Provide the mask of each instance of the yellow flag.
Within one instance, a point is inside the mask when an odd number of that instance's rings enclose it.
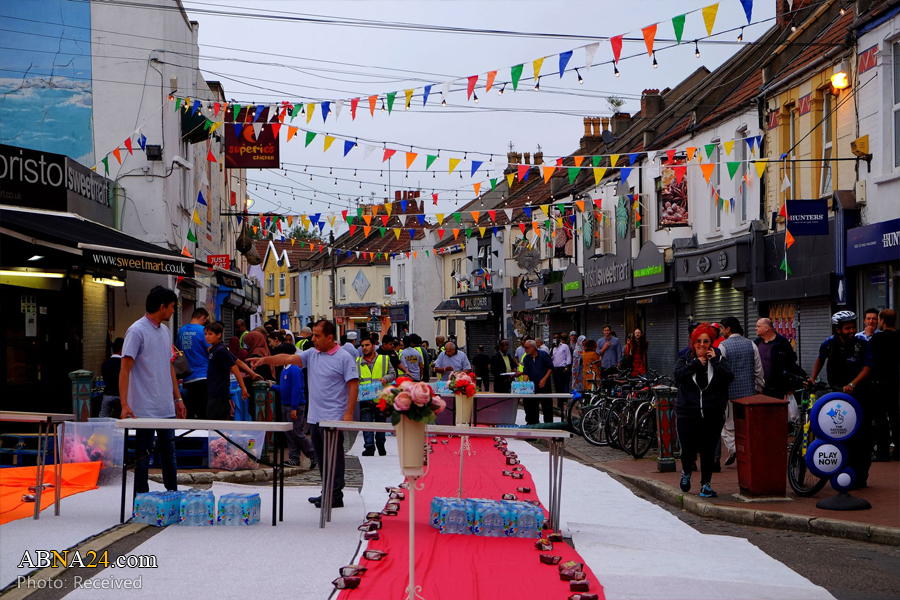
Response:
[[[414,90],[412,89],[409,89],[405,90],[405,108],[407,111],[410,107],[411,100]]]
[[[537,80],[540,75],[540,72],[544,59],[543,57],[533,60],[534,74],[534,78]]]
[[[461,161],[461,159],[455,158],[450,158],[449,161],[449,174],[452,174],[455,169]]]
[[[723,142],[723,147],[725,148],[726,152],[727,155],[730,156],[732,150],[734,145],[734,141],[732,139],[731,141],[727,141]]]
[[[610,156],[610,162],[612,167],[615,167],[620,156],[619,154],[613,154],[611,155]]]
[[[198,225],[202,225],[202,222],[198,213],[195,209],[194,211],[192,221]]]
[[[602,182],[601,181],[604,176],[607,169],[606,167],[596,167],[592,169],[595,180],[595,184],[598,185]]]
[[[401,229],[399,228],[395,228],[393,229],[396,239],[399,240],[401,232]]]
[[[291,246],[293,247],[296,240],[295,238],[291,238]]]
[[[755,168],[759,178],[762,178],[766,168],[767,164],[767,159],[762,160],[755,161]]]
[[[511,189],[514,177],[514,174],[510,173],[506,177],[508,184],[508,188]]]
[[[331,227],[334,228],[335,223],[336,219],[336,216],[330,216],[332,217],[328,218],[328,221]]]
[[[485,234],[487,228],[485,227],[479,227],[480,235],[483,238]]]
[[[562,228],[562,219],[561,217],[557,217],[556,222],[557,228]]]
[[[311,102],[306,104],[306,115],[307,119],[306,120],[307,124],[309,124],[312,118],[315,109],[316,103]]]
[[[327,151],[335,140],[336,138],[332,136],[326,135],[324,139],[324,150],[322,151]]]
[[[549,215],[548,213],[549,209],[549,205],[540,205],[540,207],[546,217],[550,216]]]
[[[211,133],[215,131],[221,124],[222,126],[222,122],[216,121],[217,122],[213,122],[210,128],[209,132]]]
[[[436,217],[438,221],[438,224],[440,224],[443,222],[444,218],[444,214],[438,213],[437,212]]]
[[[391,215],[393,206],[393,203],[389,201],[388,200],[385,204],[385,209],[389,217]]]
[[[713,28],[716,18],[717,12],[719,5],[718,3],[702,8],[702,12],[703,18],[705,23],[708,35],[712,35]]]

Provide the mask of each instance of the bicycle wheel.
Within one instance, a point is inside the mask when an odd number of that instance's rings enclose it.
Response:
[[[606,420],[605,427],[606,436],[610,447],[617,449],[621,449],[618,433],[619,422],[625,407],[625,402],[621,400],[611,404]]]
[[[641,458],[648,452],[656,438],[657,433],[656,426],[656,414],[651,410],[650,412],[644,412],[635,426],[634,439],[632,454],[635,459]]]
[[[622,414],[621,418],[619,419],[617,441],[622,450],[630,454],[633,452],[633,448],[635,424],[635,413],[633,405],[628,405]]]
[[[573,398],[568,401],[565,412],[564,418],[566,423],[576,432],[580,433],[580,425],[578,424],[583,413],[584,403],[585,401],[583,397],[577,398]]]
[[[808,497],[815,495],[824,487],[828,480],[827,478],[820,478],[811,473],[808,469],[802,452],[803,444],[803,438],[802,433],[795,438],[792,444],[788,460],[788,477],[789,483],[793,491],[797,496]]]
[[[606,434],[606,420],[610,409],[606,405],[602,404],[587,408],[580,419],[580,427],[582,435],[587,442],[596,446],[605,446],[609,443]]]

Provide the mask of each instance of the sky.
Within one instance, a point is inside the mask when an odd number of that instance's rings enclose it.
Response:
[[[200,22],[201,68],[207,80],[220,80],[228,98],[242,103],[347,100],[341,115],[323,122],[318,108],[308,127],[303,116],[293,123],[320,133],[307,148],[301,135],[288,144],[282,133],[281,158],[287,171],[250,171],[252,211],[269,210],[291,214],[339,211],[374,193],[377,203],[395,190],[420,187],[428,200],[433,190],[440,194],[438,207],[427,202],[427,213],[449,213],[476,197],[471,184],[502,176],[510,143],[517,152],[535,152],[540,144],[546,160],[575,152],[583,132],[583,116],[610,116],[605,97],[616,94],[626,100],[622,112],[637,112],[642,90],[671,88],[702,65],[713,70],[736,51],[739,28],[747,22],[740,0],[721,0],[713,33],[737,29],[712,38],[719,43],[700,43],[701,58],[695,58],[693,39],[707,36],[700,11],[710,0],[576,1],[365,1],[298,2],[285,0],[183,1],[191,19]],[[200,13],[202,9],[235,10],[289,16],[321,16],[522,32],[530,35],[483,35],[359,27],[227,17]],[[756,0],[751,20],[756,24],[743,30],[744,43],[760,37],[773,23],[775,0]],[[398,92],[393,112],[369,114],[366,96]],[[638,40],[624,42],[618,67],[622,76],[614,77],[609,37],[623,34]],[[658,69],[654,69],[640,30],[655,22]],[[379,147],[365,160],[359,147],[343,157],[343,139],[356,139]],[[579,84],[573,71],[558,77],[558,53],[575,50],[567,68],[577,67],[585,83]],[[509,84],[501,97],[496,86],[509,81],[511,65],[526,64],[516,93]],[[671,18],[687,12],[681,45],[674,47],[674,35]],[[600,41],[591,70],[585,69],[584,44]],[[539,90],[534,89],[532,60],[545,56]],[[479,103],[466,99],[466,77],[480,74],[475,90]],[[445,81],[455,81],[446,107],[442,107],[440,89]],[[494,89],[485,94],[485,72],[498,69]],[[382,141],[399,151],[387,164],[382,162]],[[407,179],[405,153],[411,145],[418,154]],[[410,111],[404,111],[404,88],[417,87]],[[355,121],[351,119],[349,99],[362,97]],[[328,152],[323,152],[323,133],[339,138]],[[425,172],[425,154],[441,154],[430,171]],[[422,85],[434,84],[426,107],[422,108]],[[466,158],[450,176],[448,157]],[[470,177],[472,159],[485,162],[474,177]]]

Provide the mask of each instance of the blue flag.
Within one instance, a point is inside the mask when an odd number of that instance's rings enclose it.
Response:
[[[532,212],[532,208],[529,206],[523,206],[522,209],[526,216],[526,217],[530,219],[531,217]]]
[[[139,138],[138,142],[142,150],[146,152],[146,147],[147,137],[143,134],[141,134]]]
[[[352,141],[346,140],[345,139],[344,146],[344,156],[346,157],[349,152],[355,147],[356,143]]]
[[[207,204],[203,196],[202,191],[198,193],[198,198],[197,200],[198,204],[206,206]]]
[[[559,54],[559,75],[561,79],[564,74],[567,65],[573,54],[573,51],[570,50]]]
[[[753,0],[740,0],[745,13],[747,19],[747,23],[750,24],[752,15]]]
[[[427,103],[428,98],[431,91],[432,85],[426,85],[424,88],[423,101],[423,105],[424,107]]]
[[[330,111],[330,106],[331,102],[329,101],[325,101],[321,102],[321,107],[323,118],[323,122],[325,122]]]
[[[254,122],[258,120],[260,117],[266,106],[262,105],[257,105],[255,114],[254,118]]]
[[[405,214],[407,207],[408,203],[406,200],[402,200],[401,202],[401,206],[402,212],[404,212]]]
[[[191,111],[192,116],[195,115],[200,108],[201,106],[201,101],[199,100],[195,100],[192,107],[192,113]]]
[[[630,174],[633,170],[633,169],[629,167],[630,168],[620,168],[619,170],[620,174],[620,178],[622,182],[626,182]]]
[[[414,239],[416,230],[412,228],[411,228],[407,231],[409,231],[411,240],[412,239]]]
[[[473,176],[483,163],[483,161],[474,161],[473,159],[472,163],[470,176]]]
[[[243,124],[241,123],[234,123],[235,135],[239,139],[241,135],[243,130]]]
[[[639,155],[639,153],[630,153],[629,156],[629,166],[633,166]]]
[[[420,215],[422,214],[418,215],[417,214],[417,218],[420,224],[420,225],[424,226],[425,224],[425,215]]]

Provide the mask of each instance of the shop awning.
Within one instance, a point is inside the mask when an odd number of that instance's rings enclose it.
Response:
[[[5,206],[0,209],[0,232],[41,245],[51,245],[82,256],[85,268],[121,269],[187,277],[194,276],[194,259],[168,250],[130,236],[110,227],[89,220],[74,213],[50,211]]]
[[[438,313],[455,313],[459,310],[460,306],[458,301],[454,299],[444,300],[432,311]]]

